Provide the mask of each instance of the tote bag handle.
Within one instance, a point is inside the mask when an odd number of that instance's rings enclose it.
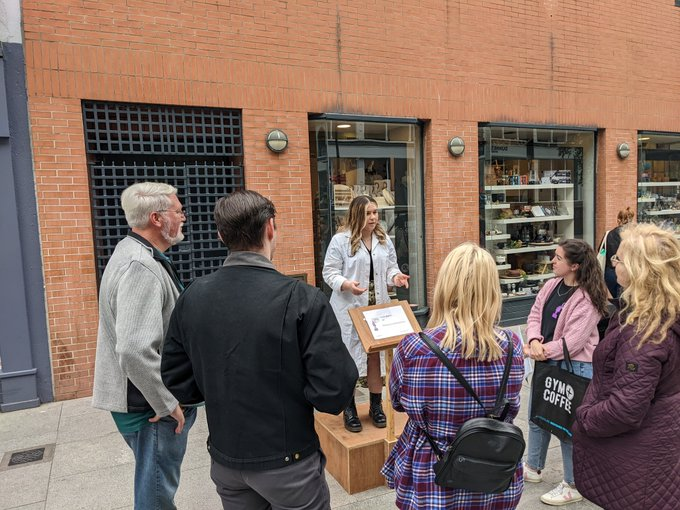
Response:
[[[566,367],[566,368],[569,372],[573,374],[574,372],[573,367],[569,353],[566,345],[566,341],[564,337],[562,337],[562,343],[564,360]]]

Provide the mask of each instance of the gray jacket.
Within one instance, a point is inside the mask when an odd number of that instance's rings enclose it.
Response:
[[[161,352],[170,317],[180,293],[168,273],[154,257],[152,249],[133,237],[126,237],[118,243],[105,269],[100,286],[99,303],[99,322],[92,407],[118,412],[130,412],[143,410],[130,407],[128,400],[129,389],[128,380],[136,387],[157,415],[166,417],[179,403],[164,386],[160,373]]]

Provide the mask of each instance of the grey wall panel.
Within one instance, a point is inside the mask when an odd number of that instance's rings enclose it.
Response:
[[[24,397],[30,399],[31,386],[36,388],[39,402],[53,401],[52,377],[44,295],[44,289],[34,179],[28,117],[23,45],[3,43],[3,57],[1,61],[4,72],[5,96],[0,98],[0,102],[5,102],[10,137],[2,139],[0,146],[4,160],[0,169],[2,214],[3,220],[1,228],[3,238],[2,261],[7,264],[2,270],[2,275],[18,281],[9,286],[7,280],[0,288],[0,306],[10,305],[16,309],[11,321],[14,326],[13,330],[3,325],[3,333],[0,337],[0,353],[3,357],[3,373],[14,372],[16,376],[4,379],[3,388],[11,387],[13,392],[22,392],[22,386],[27,385]],[[19,403],[3,405],[3,410],[11,410],[23,406]],[[5,393],[0,397],[4,403],[11,397]],[[12,352],[14,367],[7,366]]]

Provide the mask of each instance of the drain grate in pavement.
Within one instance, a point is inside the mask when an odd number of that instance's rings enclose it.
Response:
[[[0,471],[11,469],[23,466],[36,464],[51,461],[54,454],[55,444],[48,444],[35,447],[28,449],[14,451],[5,453],[0,462]]]
[[[8,466],[12,466],[34,462],[42,460],[44,456],[45,448],[37,448],[14,453],[11,454]]]

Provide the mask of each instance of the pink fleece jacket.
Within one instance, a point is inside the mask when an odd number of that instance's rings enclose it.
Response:
[[[560,360],[564,358],[561,338],[565,339],[568,351],[572,360],[579,361],[592,362],[592,354],[599,341],[597,326],[601,316],[586,292],[579,287],[567,301],[558,317],[552,341],[545,344],[546,355],[549,359]],[[554,278],[546,282],[538,294],[528,317],[527,334],[528,339],[537,339],[543,343],[543,337],[541,333],[541,322],[544,307],[554,289],[560,284],[563,278]]]

